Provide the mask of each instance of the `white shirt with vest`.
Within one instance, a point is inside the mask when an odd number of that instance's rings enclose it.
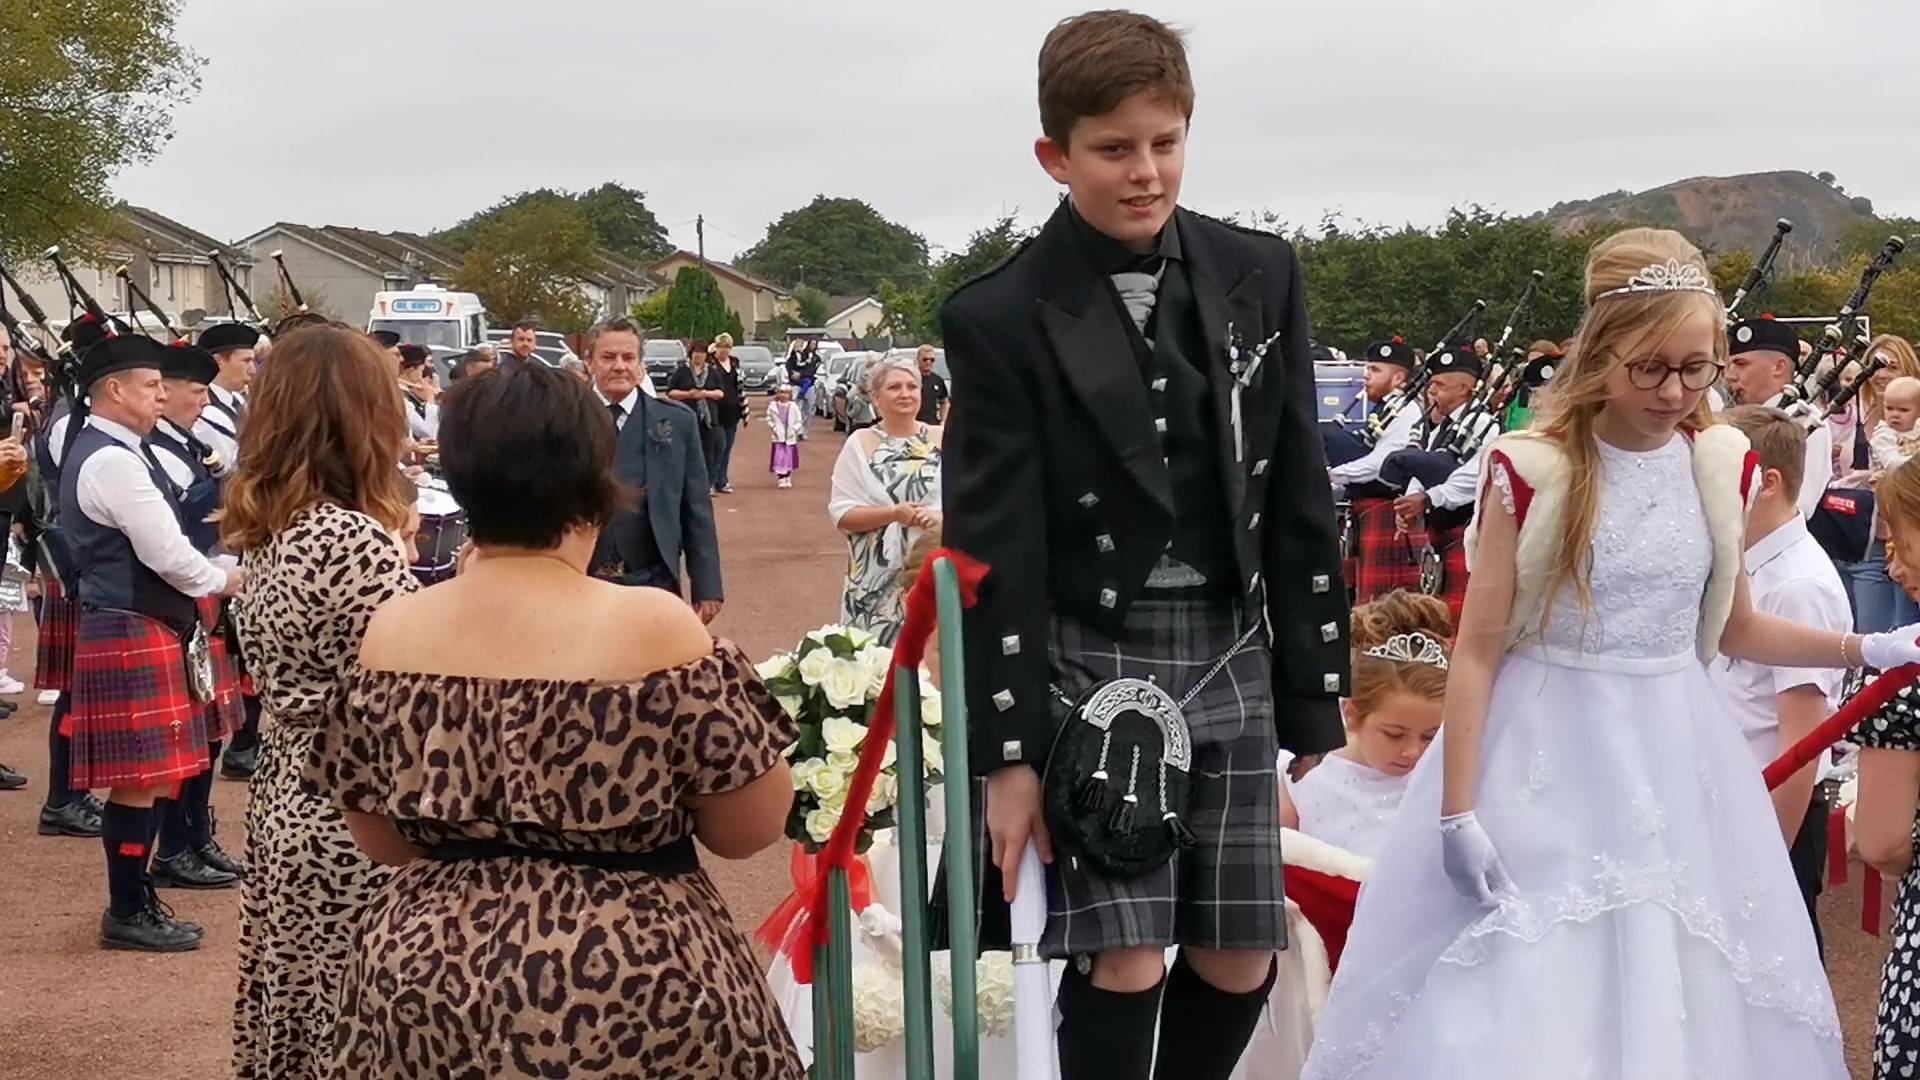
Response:
[[[75,478],[77,509],[96,524],[119,530],[127,536],[139,561],[184,595],[195,598],[216,594],[226,586],[225,572],[194,547],[186,535],[174,506],[154,481],[140,436],[117,422],[93,414],[86,424],[104,432],[126,449],[106,448],[84,459]]]

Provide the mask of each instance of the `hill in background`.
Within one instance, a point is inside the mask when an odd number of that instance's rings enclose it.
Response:
[[[1798,171],[1779,171],[1723,177],[1694,177],[1638,193],[1619,191],[1589,199],[1561,202],[1539,215],[1565,232],[1608,221],[1628,221],[1674,228],[1698,243],[1709,254],[1763,246],[1772,234],[1776,220],[1785,217],[1794,223],[1786,261],[1791,267],[1833,260],[1849,228],[1874,216],[1870,199],[1847,194],[1827,173],[1816,175]]]

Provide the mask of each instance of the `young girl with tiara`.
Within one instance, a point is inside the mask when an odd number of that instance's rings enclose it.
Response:
[[[1835,1080],[1847,1076],[1835,1008],[1771,804],[1734,720],[1709,683],[1703,663],[1718,652],[1772,666],[1895,666],[1920,660],[1919,627],[1865,637],[1806,628],[1752,609],[1742,564],[1744,513],[1756,482],[1744,435],[1713,420],[1704,396],[1726,363],[1723,307],[1698,251],[1673,231],[1630,229],[1599,243],[1586,262],[1586,313],[1549,405],[1532,430],[1504,435],[1489,446],[1469,548],[1474,569],[1450,663],[1442,733],[1419,767],[1367,880],[1304,1074],[1307,1080],[1462,1078]]]
[[[1296,782],[1281,784],[1282,824],[1365,859],[1374,856],[1399,808],[1414,768],[1440,729],[1453,625],[1446,603],[1436,597],[1396,590],[1354,610],[1351,620],[1353,687],[1343,707],[1348,733],[1348,745],[1331,753]]]

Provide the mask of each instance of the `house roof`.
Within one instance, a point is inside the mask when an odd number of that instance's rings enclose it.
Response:
[[[355,227],[332,225],[318,227],[279,221],[240,242],[244,245],[256,245],[275,232],[292,236],[371,273],[395,277],[451,279],[459,270],[463,256],[438,241],[407,231],[379,232]],[[602,287],[657,288],[667,283],[661,275],[627,262],[604,248],[596,253],[595,269],[586,276],[588,281]]]
[[[728,277],[751,288],[771,291],[782,297],[790,295],[789,290],[756,277],[729,264],[713,259],[706,259],[706,266],[711,272]],[[648,269],[659,272],[664,265],[679,262],[699,263],[699,256],[695,253],[680,249],[651,264]]]
[[[825,321],[830,325],[840,321],[850,315],[859,308],[870,305],[884,311],[884,305],[873,296],[843,297],[830,297],[829,310],[834,313]]]
[[[208,235],[147,208],[124,203],[119,209],[120,234],[112,239],[122,241],[153,258],[170,261],[183,261],[206,264],[209,251],[219,251],[224,259],[242,265],[250,265],[252,260],[244,251],[229,246]]]

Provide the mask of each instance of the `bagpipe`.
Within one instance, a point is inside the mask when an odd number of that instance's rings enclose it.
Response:
[[[235,300],[244,305],[248,316],[245,322],[263,334],[267,334],[270,329],[268,322],[260,312],[245,288],[234,276],[223,260],[220,252],[216,250],[207,252],[207,257],[221,279],[229,316],[235,322],[241,321]],[[282,252],[276,251],[274,255],[279,256]],[[282,264],[281,273],[285,272]]]
[[[1424,364],[1416,368],[1411,376],[1399,387],[1387,395],[1369,417],[1362,436],[1368,447],[1376,444],[1401,410],[1411,405],[1418,407],[1431,373],[1429,367]],[[1470,340],[1487,305],[1485,300],[1476,299],[1466,314],[1448,330],[1429,353],[1429,357],[1445,351],[1461,341]]]
[[[133,279],[128,265],[124,264],[115,269],[116,276],[121,282],[126,292],[125,310],[136,322],[140,321],[135,309],[136,301],[155,318],[171,343],[184,342],[184,337],[173,325],[167,315]]]
[[[1500,428],[1494,404],[1524,372],[1527,362],[1527,345],[1513,340],[1517,327],[1530,329],[1536,311],[1540,287],[1545,275],[1543,271],[1536,269],[1531,271],[1522,295],[1507,319],[1498,342],[1489,351],[1489,363],[1453,430],[1447,435],[1445,447],[1460,461],[1470,460],[1489,437]]]
[[[1851,367],[1857,365],[1869,342],[1858,332],[1864,311],[1877,279],[1890,268],[1905,246],[1904,238],[1892,236],[1863,270],[1855,290],[1823,331],[1819,341],[1804,360],[1795,359],[1793,375],[1783,393],[1782,404],[1806,420],[1823,419],[1838,409],[1830,403],[1825,413],[1818,412],[1816,404]],[[1864,383],[1864,379],[1855,378],[1844,393],[1849,402]]]
[[[1767,280],[1782,248],[1786,237],[1793,230],[1793,224],[1789,219],[1781,218],[1776,223],[1775,232],[1762,254],[1751,268],[1725,308],[1725,321],[1730,327],[1739,320],[1738,309],[1745,300]]]

